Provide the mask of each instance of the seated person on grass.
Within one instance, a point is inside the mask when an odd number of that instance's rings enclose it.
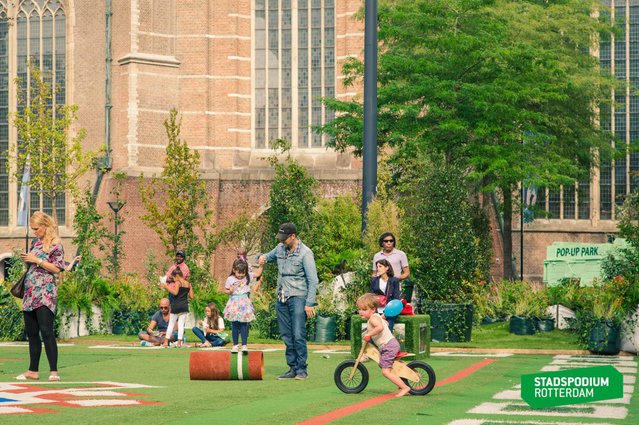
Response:
[[[167,297],[160,300],[160,310],[154,314],[146,331],[142,331],[137,335],[144,345],[145,341],[157,346],[161,344],[167,333],[167,329],[170,316],[170,303]],[[177,331],[175,326],[169,341],[177,341]],[[157,331],[153,330],[157,327]]]

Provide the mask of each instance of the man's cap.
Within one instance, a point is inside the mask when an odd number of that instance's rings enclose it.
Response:
[[[279,241],[281,242],[287,239],[290,235],[294,233],[297,234],[297,229],[295,224],[291,223],[283,223],[279,228],[278,232],[276,236]]]
[[[184,250],[177,250],[175,254],[177,256],[183,256],[181,257],[186,258],[186,256]]]

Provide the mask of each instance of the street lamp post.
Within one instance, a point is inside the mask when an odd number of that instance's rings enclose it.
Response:
[[[117,280],[118,268],[117,260],[118,248],[119,237],[118,230],[118,215],[119,211],[123,208],[126,203],[118,200],[119,201],[108,201],[107,203],[111,209],[114,213],[114,235],[113,256],[114,276]]]

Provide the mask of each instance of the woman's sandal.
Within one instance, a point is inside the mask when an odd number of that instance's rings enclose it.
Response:
[[[22,381],[31,380],[39,380],[39,376],[31,375],[27,373],[24,373],[19,375],[14,379]]]
[[[54,382],[60,381],[61,379],[59,375],[50,375],[48,379],[49,381]]]

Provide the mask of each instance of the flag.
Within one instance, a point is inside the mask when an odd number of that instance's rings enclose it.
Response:
[[[17,215],[17,226],[27,226],[29,217],[29,199],[30,193],[28,184],[30,179],[30,169],[29,160],[28,156],[25,165],[24,172],[22,178],[20,191],[19,196],[18,208]]]

